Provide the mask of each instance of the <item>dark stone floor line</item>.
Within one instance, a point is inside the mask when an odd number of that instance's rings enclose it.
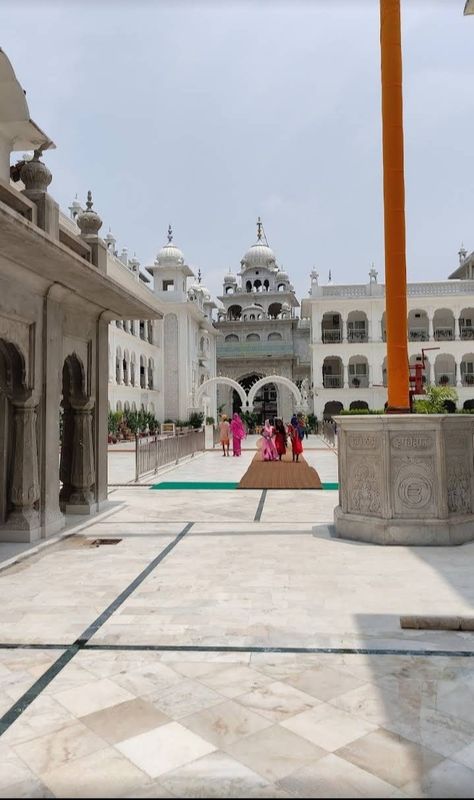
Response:
[[[67,665],[85,646],[89,640],[111,616],[139,586],[161,562],[179,543],[192,527],[195,522],[189,522],[177,536],[150,563],[118,596],[76,640],[72,645],[66,645],[66,649],[35,683],[20,697],[0,719],[0,738],[9,728]]]

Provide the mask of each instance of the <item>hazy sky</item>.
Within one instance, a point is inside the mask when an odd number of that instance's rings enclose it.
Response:
[[[119,245],[135,252],[143,265],[151,263],[164,241],[169,221],[190,266],[202,269],[203,281],[214,293],[220,293],[223,273],[230,268],[237,272],[242,255],[255,240],[255,219],[261,214],[270,245],[293,280],[299,297],[308,294],[310,270],[316,266],[325,281],[331,268],[334,282],[364,282],[373,260],[383,280],[382,181],[381,169],[379,0],[314,0],[306,2],[143,2],[29,2],[0,0],[0,41],[27,93],[31,116],[54,140],[58,148],[44,157],[53,174],[52,193],[64,209],[77,192],[82,201],[91,187],[96,207],[104,220],[103,235],[110,225]],[[474,250],[472,126],[474,117],[474,17],[462,17],[464,0],[402,0],[403,26],[408,270],[409,280],[444,279],[455,266],[460,243]]]

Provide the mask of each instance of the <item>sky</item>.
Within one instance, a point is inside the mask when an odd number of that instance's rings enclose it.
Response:
[[[54,176],[50,191],[64,210],[76,194],[84,202],[89,188],[103,221],[103,236],[111,228],[120,251],[124,246],[145,265],[151,264],[165,240],[169,223],[190,267],[202,270],[203,282],[214,294],[220,294],[225,271],[238,272],[243,254],[256,240],[256,219],[259,214],[278,263],[289,272],[299,298],[308,295],[310,271],[316,267],[325,283],[330,269],[334,283],[366,282],[372,261],[383,281],[383,238],[379,18],[379,0],[241,0],[217,2],[147,0],[78,2],[0,0],[0,44],[10,59],[27,96],[31,116],[58,146],[43,156]],[[408,280],[440,280],[457,267],[460,244],[474,251],[472,122],[474,117],[474,17],[463,17],[464,0],[402,0]]]

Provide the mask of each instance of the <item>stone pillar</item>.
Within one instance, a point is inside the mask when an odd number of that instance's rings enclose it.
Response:
[[[342,314],[341,316],[341,341],[345,342],[346,340],[347,342],[347,317],[342,317]]]
[[[87,514],[96,512],[96,505],[94,500],[93,489],[95,482],[95,472],[92,423],[93,400],[72,400],[74,430],[73,435],[71,471],[71,491],[66,508],[66,513],[79,514]]]
[[[61,334],[63,322],[63,302],[65,291],[59,284],[55,284],[49,291],[44,300],[43,307],[43,394],[41,406],[42,432],[41,464],[40,469],[42,537],[46,538],[56,533],[64,527],[65,521],[60,508],[60,501],[64,499],[64,485],[60,497],[59,480],[64,481],[65,470],[63,460],[68,453],[61,447],[61,465],[58,464],[58,449],[60,440],[59,421],[62,381],[62,371],[59,367],[63,361],[63,342]],[[64,409],[63,422],[63,438],[68,429],[67,409]],[[68,478],[66,482],[66,492],[70,483]]]
[[[8,518],[7,523],[8,533],[3,538],[12,541],[34,541],[40,538],[41,534],[40,518],[38,507],[40,496],[36,426],[36,406],[27,402],[13,402],[14,412],[14,430],[12,476],[10,499],[13,509]]]
[[[428,313],[428,337],[430,341],[434,339],[434,334],[433,317],[432,312]]]
[[[462,378],[461,367],[462,357],[460,357],[455,359],[455,366],[456,372],[455,379],[456,387],[460,388],[463,384],[462,383]]]
[[[96,476],[95,477],[95,498],[100,507],[107,500],[108,462],[107,448],[108,434],[108,388],[104,373],[104,366],[107,362],[108,352],[108,322],[99,316],[96,326],[96,350],[95,367],[96,371],[95,388],[95,416],[94,423]],[[131,360],[129,366],[131,376]]]
[[[343,364],[343,388],[349,388],[348,364]]]

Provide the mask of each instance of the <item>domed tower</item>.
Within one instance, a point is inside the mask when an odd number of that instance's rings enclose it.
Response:
[[[173,242],[173,234],[171,226],[169,224],[167,237],[168,241],[160,250],[158,253],[153,266],[145,268],[154,277],[154,293],[158,295],[162,300],[173,302],[185,302],[187,299],[187,277],[194,277],[194,273],[185,262],[184,256],[182,252]]]

